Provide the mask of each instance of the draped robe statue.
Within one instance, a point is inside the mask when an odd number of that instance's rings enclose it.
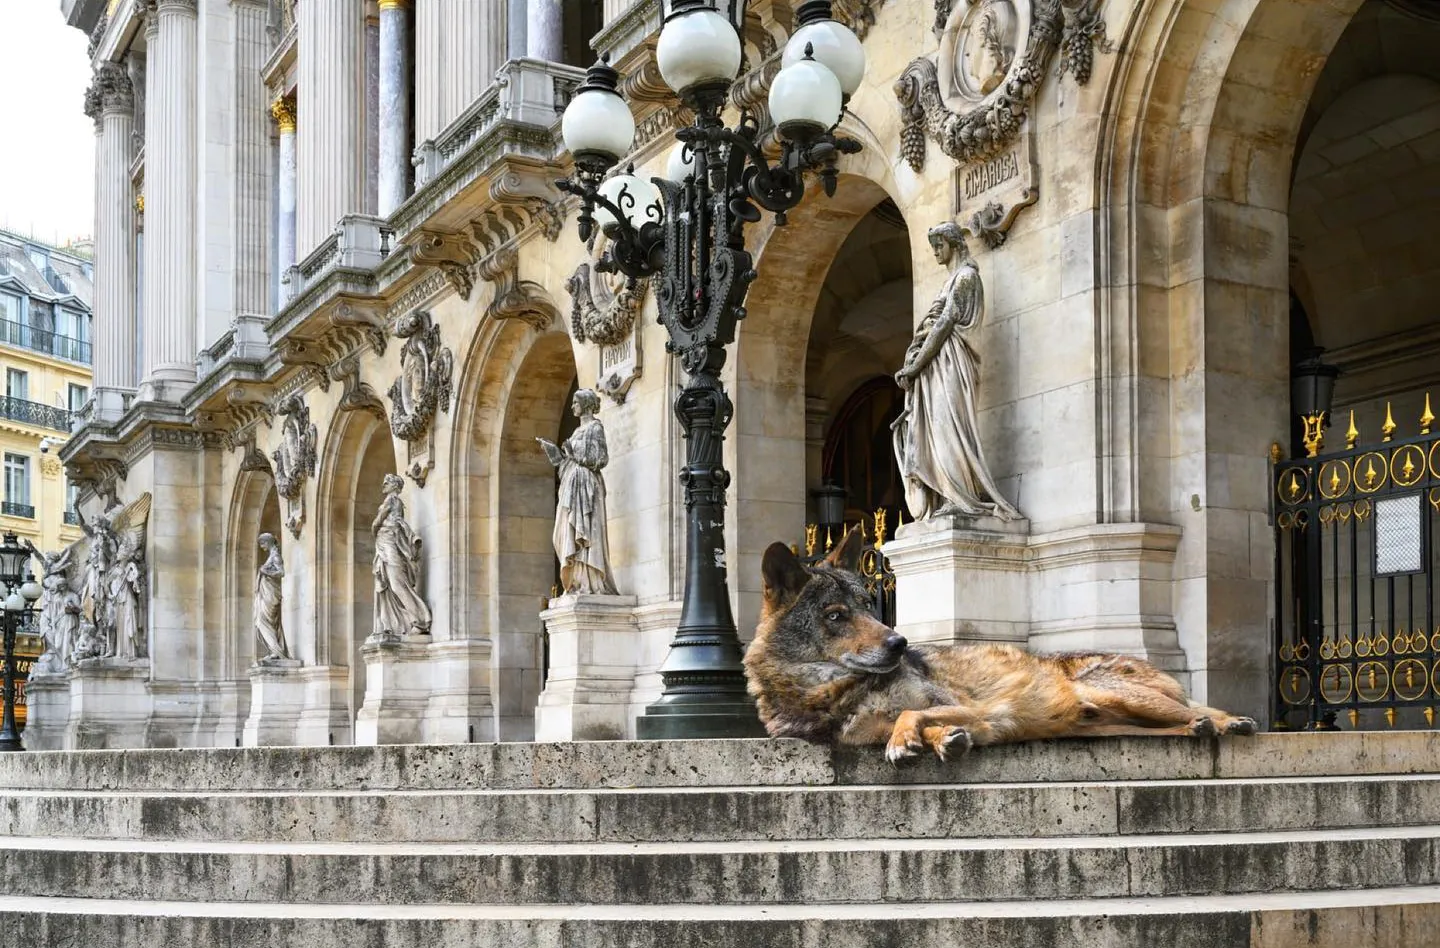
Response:
[[[268,653],[260,658],[259,663],[281,661],[290,659],[282,625],[282,582],[285,572],[280,546],[273,534],[261,533],[257,541],[266,558],[257,571],[254,599],[254,619],[257,633]]]
[[[894,449],[904,485],[907,506],[915,519],[950,515],[991,516],[1006,520],[1018,519],[1021,515],[1000,493],[987,466],[979,436],[976,408],[979,379],[979,359],[964,334],[979,324],[985,310],[982,283],[959,226],[948,221],[929,230],[929,241],[940,265],[955,267],[915,334],[895,380],[905,392],[904,409],[893,425]]]
[[[394,639],[403,634],[429,634],[433,614],[420,593],[421,571],[420,554],[422,541],[405,518],[405,508],[400,496],[405,481],[397,475],[387,473],[383,481],[383,499],[373,523],[374,547],[373,573],[375,582],[374,631],[373,638],[380,640]]]
[[[572,409],[581,422],[576,430],[560,447],[544,439],[538,439],[552,464],[558,468],[560,478],[555,525],[551,541],[561,564],[561,585],[565,593],[615,595],[617,591],[609,571],[605,490],[602,472],[609,460],[603,426],[597,417],[600,403],[598,394],[591,389],[581,389],[575,393]]]

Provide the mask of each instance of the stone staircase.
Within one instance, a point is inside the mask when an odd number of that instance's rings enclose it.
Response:
[[[981,750],[948,765],[931,760],[895,771],[876,752],[842,753],[789,741],[748,741],[107,751],[0,755],[0,946],[34,948],[259,948],[569,948],[888,948],[892,946],[1183,948],[1326,946],[1372,948],[1440,946],[1440,734],[1395,732],[1258,736],[1218,743],[1167,739],[1057,742]]]

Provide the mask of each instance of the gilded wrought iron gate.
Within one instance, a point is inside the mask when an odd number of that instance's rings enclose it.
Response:
[[[1430,434],[1434,418],[1427,398],[1418,436],[1398,439],[1389,406],[1381,444],[1357,448],[1358,435],[1352,412],[1345,451],[1274,463],[1273,521],[1276,544],[1275,726],[1279,727],[1335,728],[1424,727],[1433,725],[1440,702],[1440,624],[1437,619],[1435,579],[1440,556],[1433,543],[1440,514],[1440,434]]]
[[[887,529],[886,512],[883,508],[875,511],[871,517],[873,529],[868,529],[865,520],[858,521],[865,541],[858,571],[874,599],[874,615],[893,629],[896,622],[896,579],[883,552]],[[821,527],[810,523],[806,528],[806,539],[804,553],[791,546],[806,564],[817,563],[825,557],[844,534],[844,527],[825,529],[822,537]]]

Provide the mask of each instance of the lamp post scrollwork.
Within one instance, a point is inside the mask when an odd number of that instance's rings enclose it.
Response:
[[[833,18],[830,0],[804,0],[769,94],[769,111],[779,134],[782,152],[773,163],[760,147],[761,128],[753,115],[744,112],[733,129],[721,118],[742,60],[741,32],[747,0],[670,0],[655,55],[662,76],[696,118],[679,131],[665,177],[642,181],[631,169],[609,175],[633,144],[634,121],[618,90],[620,74],[603,61],[592,66],[563,117],[562,132],[575,164],[573,177],[556,185],[580,199],[579,236],[588,242],[599,227],[609,244],[596,269],[655,280],[661,322],[668,332],[667,351],[678,354],[687,379],[673,406],[686,440],[686,462],[680,474],[687,512],[686,576],[681,621],[661,671],[664,692],[637,722],[641,739],[746,737],[764,734],[745,688],[739,641],[729,603],[724,537],[725,493],[731,479],[721,459],[725,434],[734,410],[720,377],[755,272],[743,230],[769,210],[779,227],[805,196],[807,179],[814,176],[828,196],[837,190],[839,156],[859,152],[860,142],[835,134],[846,103],[864,78],[864,52],[856,35]]]

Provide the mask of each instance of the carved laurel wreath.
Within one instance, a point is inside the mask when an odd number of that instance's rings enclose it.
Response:
[[[389,424],[395,437],[408,441],[418,440],[427,433],[438,410],[449,412],[452,392],[453,356],[442,344],[439,326],[434,325],[428,312],[418,311],[401,318],[394,333],[406,341],[401,352],[402,375],[392,384],[387,394],[392,402]],[[409,380],[417,367],[422,381],[418,391],[409,390]]]
[[[601,346],[617,345],[625,340],[632,331],[648,289],[649,280],[630,277],[603,309],[596,305],[592,292],[590,263],[581,263],[565,285],[572,299],[572,329],[574,337],[578,342],[588,342]]]
[[[1059,73],[1072,72],[1078,84],[1087,84],[1092,72],[1095,43],[1108,52],[1104,20],[1099,9],[1101,0],[1035,0],[1025,52],[994,96],[966,112],[955,112],[946,106],[935,61],[926,57],[913,59],[893,86],[902,111],[901,152],[916,173],[924,168],[927,136],[935,140],[945,154],[960,163],[988,159],[1014,141],[1028,115],[1029,109],[1057,50],[1062,51]],[[937,26],[943,25],[942,14],[948,18],[950,0],[937,0]]]

